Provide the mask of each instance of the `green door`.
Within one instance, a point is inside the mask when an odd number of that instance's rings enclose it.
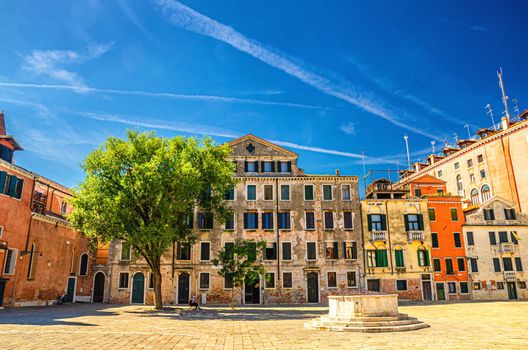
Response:
[[[67,293],[66,298],[66,302],[70,302],[69,303],[73,302],[75,293],[75,289],[76,279],[75,277],[69,277],[68,280]]]
[[[145,279],[143,273],[136,273],[133,278],[132,289],[132,298],[131,302],[135,304],[143,304],[144,302],[144,281]]]
[[[446,300],[445,291],[445,287],[444,283],[436,283],[436,288],[437,300]]]
[[[517,294],[515,282],[507,282],[508,298],[508,299],[515,300],[517,299]]]

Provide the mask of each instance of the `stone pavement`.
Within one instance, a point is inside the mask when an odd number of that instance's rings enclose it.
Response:
[[[82,304],[20,309],[0,310],[0,349],[97,349],[101,350],[126,348],[143,349],[354,349],[426,348],[433,349],[493,349],[528,349],[528,302],[473,302],[469,303],[426,305],[411,305],[399,307],[401,311],[430,324],[430,328],[411,332],[374,334],[315,331],[303,328],[304,322],[325,313],[325,306],[288,306],[242,307],[232,311],[222,307],[206,307],[204,312],[190,312],[185,308],[171,308],[157,313],[147,306],[126,306],[95,304]]]

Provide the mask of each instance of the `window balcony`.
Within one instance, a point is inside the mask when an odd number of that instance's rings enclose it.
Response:
[[[516,276],[515,272],[507,271],[505,271],[504,274],[504,280],[507,281],[514,281],[516,280]]]
[[[387,239],[387,232],[385,231],[371,231],[371,241],[386,241]]]
[[[408,238],[409,242],[418,241],[424,241],[424,232],[422,231],[408,231]]]
[[[515,249],[515,248],[514,244],[510,243],[501,243],[499,246],[499,250],[501,254],[509,253],[513,253]]]

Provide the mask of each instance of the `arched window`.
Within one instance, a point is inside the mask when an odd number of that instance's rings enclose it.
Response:
[[[457,175],[456,180],[457,187],[457,191],[459,192],[463,191],[463,184],[461,175]]]
[[[36,255],[35,257],[36,251],[36,247],[35,243],[33,243],[31,248],[29,262],[28,268],[27,279],[29,280],[34,278],[34,272],[33,274],[35,261]]]
[[[479,193],[478,189],[474,188],[475,189],[472,189],[470,194],[471,198],[471,203],[474,205],[479,203]]]
[[[83,253],[80,258],[80,262],[79,273],[80,276],[86,276],[88,271],[88,254],[84,253]]]
[[[483,203],[491,198],[491,192],[490,187],[486,184],[482,186],[481,191],[482,197]]]

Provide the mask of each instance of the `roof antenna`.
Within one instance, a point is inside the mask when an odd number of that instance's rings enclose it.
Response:
[[[467,128],[468,134],[468,139],[471,139],[470,128],[469,129],[469,124],[465,124],[464,127]]]
[[[499,79],[499,84],[501,89],[502,95],[502,100],[504,105],[505,111],[504,111],[506,116],[508,119],[509,121],[510,117],[508,107],[508,96],[506,95],[503,81],[503,77],[502,68],[500,68],[500,69],[497,73],[497,75]]]
[[[365,161],[365,152],[366,151],[362,150],[362,157],[363,173],[363,177],[364,179],[366,174]]]
[[[454,139],[456,145],[458,142],[458,137],[457,133],[454,133]]]
[[[434,140],[432,140],[431,143],[432,149],[432,153],[435,154],[435,145],[436,141]]]
[[[512,99],[512,100],[514,104],[514,111],[517,115],[517,117],[519,117],[519,113],[518,100],[519,99],[516,98]]]
[[[408,170],[411,170],[411,166],[410,157],[408,141],[408,135],[406,134],[404,134],[404,138],[406,146],[407,158],[408,166]]]
[[[494,122],[493,111],[490,104],[488,103],[485,107],[487,110],[487,114],[490,115],[492,123],[493,123],[493,129],[496,130],[496,126]]]

